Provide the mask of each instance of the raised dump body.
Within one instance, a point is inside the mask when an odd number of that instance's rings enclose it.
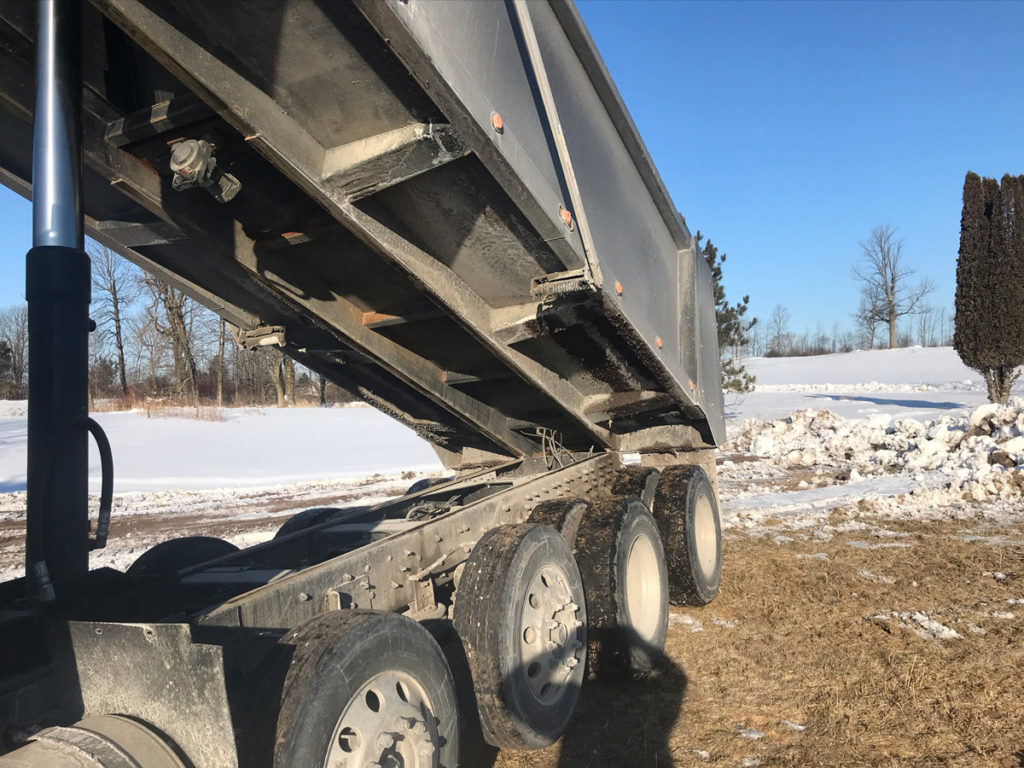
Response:
[[[544,453],[546,444],[573,450],[661,451],[711,446],[724,438],[719,360],[709,270],[669,196],[574,6],[564,2],[362,1],[275,0],[238,2],[97,0],[84,11],[84,202],[88,234],[183,289],[240,328],[244,343],[279,343],[295,358],[408,425],[435,444],[448,467]],[[28,195],[31,157],[33,3],[13,1],[0,5],[0,165],[5,183]],[[189,141],[209,143],[217,166],[241,185],[229,202],[174,178],[172,152],[188,159]]]

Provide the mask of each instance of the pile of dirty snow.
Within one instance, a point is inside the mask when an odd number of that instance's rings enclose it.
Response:
[[[1005,406],[986,404],[967,415],[944,415],[928,421],[879,415],[850,421],[828,410],[800,410],[783,419],[767,421],[748,419],[732,434],[732,449],[758,456],[772,464],[787,468],[829,467],[846,470],[851,483],[871,475],[900,474],[933,479],[914,491],[922,502],[945,504],[963,500],[983,501],[1016,499],[1024,495],[1024,398],[1015,397]]]

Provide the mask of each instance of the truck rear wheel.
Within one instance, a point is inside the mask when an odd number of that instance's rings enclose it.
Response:
[[[393,765],[411,768],[456,768],[458,764],[458,717],[453,678],[441,649],[428,631],[411,619],[390,613],[354,610],[329,613],[289,632],[280,643],[294,649],[285,679],[278,718],[274,758],[275,768]]]
[[[581,571],[588,607],[588,660],[592,672],[609,665],[640,673],[648,672],[663,651],[667,634],[668,610],[668,576],[664,551],[655,520],[645,505],[635,498],[619,498],[598,503],[592,506],[581,523],[576,538],[576,558]]]
[[[165,541],[160,543],[143,553],[127,570],[127,575],[140,577],[167,578],[186,568],[238,552],[239,548],[229,542],[219,538],[204,536],[190,536]]]
[[[713,487],[707,475],[698,465],[680,465],[664,469],[658,483],[653,511],[664,544],[669,570],[670,601],[678,605],[706,605],[716,596],[720,585],[722,565],[722,549],[719,510]]]
[[[554,743],[564,733],[576,705],[583,676],[586,635],[586,614],[583,585],[569,545],[557,531],[545,525],[525,524],[496,527],[484,535],[474,548],[463,572],[456,595],[454,625],[464,646],[473,683],[484,740],[495,747],[515,749],[539,749]]]
[[[307,509],[297,513],[285,521],[275,534],[274,539],[279,539],[328,521],[334,516],[347,515],[353,515],[363,510],[369,509],[368,506],[354,506],[352,507],[322,507]]]
[[[570,547],[574,546],[577,533],[580,523],[587,511],[588,505],[583,499],[567,500],[557,499],[543,502],[537,505],[531,513],[527,522],[546,525],[560,532]]]

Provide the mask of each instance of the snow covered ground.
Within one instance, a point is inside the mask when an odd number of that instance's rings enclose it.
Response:
[[[221,419],[213,422],[190,417],[191,409],[170,410],[152,417],[141,411],[92,414],[107,434],[114,452],[116,492],[216,489],[281,485],[403,471],[440,471],[441,464],[431,447],[406,427],[369,407],[341,408],[256,409],[252,408],[209,410]],[[25,490],[26,434],[25,402],[0,403],[0,492]],[[91,490],[98,492],[100,471],[98,454],[91,447],[90,480]]]
[[[912,347],[903,349],[865,351],[798,358],[757,358],[746,361],[746,367],[757,379],[756,392],[739,397],[727,395],[727,416],[734,421],[750,418],[770,419],[783,417],[796,410],[826,408],[846,418],[859,418],[881,414],[915,418],[932,418],[945,412],[966,410],[988,402],[983,380],[977,373],[965,367],[951,347],[926,348]]]
[[[825,538],[838,530],[861,530],[884,539],[885,519],[985,518],[990,521],[1018,519],[1024,478],[1024,397],[1003,408],[989,407],[981,377],[962,366],[952,348],[910,348],[799,358],[752,359],[746,365],[757,377],[756,392],[728,399],[729,442],[719,458],[723,524],[731,534],[786,536],[787,530]],[[366,503],[400,494],[415,477],[444,471],[430,446],[415,434],[372,408],[223,409],[213,421],[141,412],[96,414],[113,444],[116,472],[115,537],[120,524],[124,541],[112,540],[106,551],[94,553],[95,564],[124,567],[159,538],[206,531],[246,545],[270,537],[287,514],[313,505]],[[0,521],[7,539],[0,538],[0,579],[18,571],[25,484],[25,403],[0,402]],[[99,466],[94,453],[91,466],[91,489],[98,492]],[[871,546],[900,545],[881,539]]]
[[[93,414],[111,440],[115,467],[115,495],[111,536],[106,549],[92,553],[92,567],[111,566],[124,569],[149,547],[170,537],[205,533],[220,536],[244,547],[270,538],[287,516],[313,506],[375,503],[403,493],[415,477],[443,474],[443,468],[431,446],[399,423],[370,407],[253,409],[209,409],[203,418],[220,417],[215,421],[196,419],[190,410]],[[0,581],[21,573],[26,476],[26,403],[0,400]],[[91,446],[90,491],[98,495],[100,479],[99,457]],[[94,494],[90,508],[95,511],[99,502]]]

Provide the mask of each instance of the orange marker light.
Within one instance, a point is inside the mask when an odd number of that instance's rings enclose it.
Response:
[[[503,133],[503,119],[501,115],[496,112],[492,112],[491,117],[491,121],[493,129],[498,133]]]
[[[623,293],[623,287],[621,283],[617,281],[615,284],[615,288],[617,295],[621,296]]]
[[[572,213],[567,209],[561,205],[559,207],[559,214],[565,225],[570,231],[573,229],[573,220]]]
[[[659,335],[657,338],[656,336],[656,345],[660,350],[663,346],[663,342],[662,339]]]

